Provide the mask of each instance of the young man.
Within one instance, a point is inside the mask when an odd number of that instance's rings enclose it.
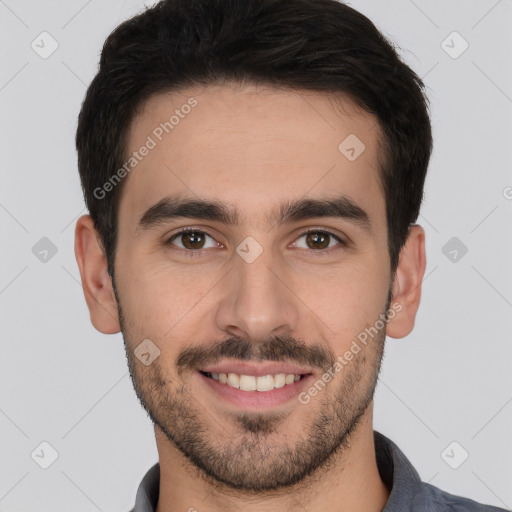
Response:
[[[153,422],[160,461],[145,476],[136,495],[135,512],[303,510],[374,511],[499,511],[422,483],[415,469],[392,441],[372,429],[373,398],[386,337],[403,338],[413,330],[426,262],[424,230],[416,224],[433,140],[423,84],[367,18],[336,0],[165,0],[119,26],[108,38],[102,52],[99,72],[90,85],[80,114],[76,140],[82,184],[89,213],[77,221],[75,250],[93,326],[106,335],[122,331],[132,380],[140,401]]]

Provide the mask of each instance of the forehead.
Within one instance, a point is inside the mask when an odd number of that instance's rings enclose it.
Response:
[[[139,110],[128,130],[126,153],[127,161],[137,152],[137,161],[128,174],[121,198],[119,212],[120,222],[135,223],[146,210],[167,195],[177,195],[198,199],[213,200],[236,206],[242,222],[263,223],[269,219],[268,212],[283,202],[311,197],[319,198],[345,195],[368,211],[371,217],[383,217],[385,204],[379,180],[380,128],[374,116],[362,110],[347,97],[304,91],[296,91],[260,86],[217,85],[204,87],[196,87],[150,97]]]

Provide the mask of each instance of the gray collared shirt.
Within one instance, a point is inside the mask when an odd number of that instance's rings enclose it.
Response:
[[[481,504],[466,498],[450,494],[430,484],[422,482],[417,471],[395,443],[379,432],[374,431],[374,435],[377,464],[381,478],[390,490],[390,495],[382,512],[447,512],[505,512],[505,509]],[[131,512],[155,512],[159,495],[159,489],[160,471],[158,462],[147,471],[137,491],[135,505]]]

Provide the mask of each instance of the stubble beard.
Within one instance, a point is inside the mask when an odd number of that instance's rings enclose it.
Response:
[[[384,328],[337,374],[328,387],[318,392],[316,399],[304,405],[297,401],[297,408],[308,407],[317,412],[302,425],[303,434],[287,442],[286,429],[281,426],[287,415],[283,413],[235,413],[220,419],[197,397],[191,394],[186,382],[168,375],[162,368],[158,357],[149,367],[143,367],[133,354],[136,342],[128,336],[119,299],[118,310],[132,382],[138,399],[152,421],[165,435],[171,444],[179,450],[197,469],[199,474],[213,485],[253,493],[276,491],[300,484],[310,477],[328,470],[335,456],[342,454],[372,402],[381,365],[386,334]],[[337,384],[338,389],[328,389]]]

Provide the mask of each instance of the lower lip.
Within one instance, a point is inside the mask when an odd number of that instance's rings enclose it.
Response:
[[[214,393],[233,405],[249,410],[257,410],[275,407],[285,404],[295,398],[304,389],[308,387],[314,375],[307,375],[303,377],[298,381],[288,385],[268,391],[245,391],[232,387],[197,372],[200,378]]]

